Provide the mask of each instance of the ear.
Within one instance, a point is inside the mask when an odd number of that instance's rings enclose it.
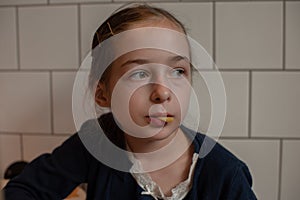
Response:
[[[110,107],[110,100],[108,91],[106,85],[102,82],[100,81],[97,86],[95,94],[95,100],[98,105],[102,107]]]

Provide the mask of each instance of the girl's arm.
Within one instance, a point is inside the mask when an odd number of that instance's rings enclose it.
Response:
[[[229,191],[226,199],[238,200],[255,200],[257,199],[252,189],[252,178],[248,168],[244,163],[243,163],[238,166],[237,167],[234,175],[233,175],[231,183],[229,187]]]
[[[8,183],[4,189],[4,195],[6,200],[15,200],[20,199],[25,200],[34,199],[38,200],[55,199],[64,199],[75,187],[81,183],[86,182],[89,163],[88,159],[90,156],[80,140],[78,133],[72,136],[59,147],[54,150],[51,154],[43,154],[28,164],[20,175],[14,178]]]

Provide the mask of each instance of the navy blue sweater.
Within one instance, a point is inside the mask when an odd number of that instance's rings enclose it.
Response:
[[[32,161],[24,170],[20,175],[10,181],[4,189],[4,194],[7,200],[30,200],[34,199],[39,200],[59,200],[65,198],[75,187],[81,183],[88,183],[87,200],[132,200],[136,199],[143,200],[152,200],[153,197],[141,193],[143,190],[136,182],[130,173],[116,170],[107,166],[94,158],[84,146],[77,132],[67,140],[50,154],[44,154]],[[246,165],[223,147],[217,143],[209,153],[203,158],[199,158],[196,165],[194,174],[192,187],[185,199],[210,200],[224,199],[233,200],[252,200],[257,199],[251,188],[252,184],[252,178]],[[204,135],[197,133],[192,143],[196,152],[201,154],[201,146],[213,141],[208,139]],[[188,134],[192,132],[183,127],[184,132]]]

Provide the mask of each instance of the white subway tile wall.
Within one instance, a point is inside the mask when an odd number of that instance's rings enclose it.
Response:
[[[17,69],[18,67],[17,49],[17,45],[16,20],[16,9],[11,7],[7,8],[0,8],[0,25],[1,29],[0,36],[0,69]]]
[[[248,115],[249,85],[249,72],[233,71],[229,72],[221,72],[224,84],[224,88],[226,92],[226,104],[227,106],[225,122],[223,129],[220,136],[223,137],[248,137]],[[208,80],[212,74],[216,74],[216,72],[202,72],[200,77],[199,73],[194,73],[193,80],[194,90],[197,91],[197,95],[200,112],[200,126],[199,131],[205,133],[206,133],[210,122],[211,114],[211,98],[209,93],[208,88],[202,76],[206,77]],[[213,87],[210,88],[213,89]]]
[[[286,72],[282,71],[280,72],[253,72],[252,99],[252,120],[251,134],[252,136],[261,137],[300,137],[300,106],[297,105],[300,101],[300,72]]]
[[[282,24],[283,20],[282,9],[282,2],[248,2],[216,2],[216,62],[219,68],[230,69],[278,69],[282,68]]]
[[[54,133],[74,133],[76,129],[73,121],[72,108],[72,98],[73,84],[75,79],[76,73],[77,72],[53,72],[52,76],[53,108],[53,117],[54,129]]]
[[[170,12],[182,22],[185,26],[189,35],[207,50],[209,54],[212,54],[212,40],[213,36],[212,31],[213,26],[212,22],[213,18],[212,11],[213,7],[212,3],[175,3],[177,4],[171,3],[158,3],[152,4],[164,8]]]
[[[20,64],[21,69],[73,69],[78,68],[79,64],[78,59],[79,52],[78,45],[78,19],[77,6],[71,5],[69,6],[53,6],[31,7],[23,7],[19,8],[19,27],[20,49]]]
[[[9,134],[3,134],[5,135],[0,135],[0,177],[1,180],[4,176],[5,171],[9,165],[13,163],[14,162],[22,160],[21,151],[21,138],[20,134],[13,134],[7,135]]]
[[[53,151],[56,147],[63,143],[63,141],[67,139],[67,137],[66,136],[48,135],[43,136],[35,135],[27,135],[23,136],[23,159],[26,161],[30,161],[40,155],[44,153],[49,153]]]
[[[103,2],[111,2],[108,0],[50,0],[50,5],[51,3],[56,4],[72,3],[88,3]]]
[[[222,75],[226,92],[227,99],[227,103],[226,118],[223,131],[221,136],[224,137],[248,137],[248,112],[249,106],[248,108],[249,94],[249,72],[222,72],[221,76]]]
[[[300,50],[300,42],[299,38],[300,32],[300,27],[299,23],[300,15],[300,2],[295,1],[297,2],[286,2],[286,68],[289,69],[300,69],[300,58],[299,54]]]
[[[299,24],[300,1],[247,1],[213,2],[209,0],[205,2],[188,0],[156,1],[152,4],[165,8],[175,14],[187,27],[191,36],[200,42],[216,61],[222,75],[227,96],[227,115],[220,142],[247,163],[253,176],[254,189],[259,199],[274,200],[297,199],[300,194],[298,187],[300,180],[298,171],[300,164],[298,153],[300,149],[300,55],[300,28]],[[96,0],[0,0],[0,109],[0,177],[2,177],[6,167],[13,162],[21,159],[30,160],[42,153],[51,151],[75,131],[72,115],[72,89],[76,70],[89,50],[94,31],[113,11],[121,6],[126,1]],[[210,98],[203,80],[196,75],[193,84],[202,92],[199,98],[201,124],[203,129],[210,121]],[[215,73],[208,67],[204,73]]]
[[[1,132],[38,133],[51,133],[51,126],[50,95],[49,74],[46,72],[0,72],[0,92],[1,96],[0,113],[0,126]]]
[[[279,170],[280,146],[280,141],[276,140],[244,140],[238,139],[234,140],[230,139],[226,140],[221,140],[221,144],[222,144],[228,148],[239,158],[248,164],[249,169],[252,175],[253,181],[253,187],[256,192],[258,199],[267,199],[269,200],[274,199],[278,199]]]
[[[81,59],[83,60],[91,49],[93,36],[98,27],[110,16],[113,11],[119,8],[122,4],[102,4],[100,5],[82,5],[80,9],[81,15],[80,21],[81,27],[80,26],[81,34]]]
[[[298,188],[300,177],[300,173],[298,173],[298,171],[300,167],[300,159],[299,155],[300,149],[300,141],[287,140],[283,142],[283,147],[282,168],[282,172],[281,176],[282,182],[281,195],[281,199],[298,199],[299,197],[299,186]]]
[[[0,2],[0,6],[3,6],[1,5],[5,6],[18,5],[16,6],[23,5],[33,5],[46,4],[47,2],[47,0],[1,0]]]
[[[140,0],[136,1],[124,0],[114,0],[114,2],[120,2],[124,3],[135,2],[177,2],[175,1],[179,2],[176,0],[163,0],[165,1],[157,0]]]

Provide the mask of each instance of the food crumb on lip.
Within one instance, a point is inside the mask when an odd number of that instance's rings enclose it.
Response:
[[[158,119],[159,119],[166,122],[172,122],[174,119],[174,117],[158,117]]]

